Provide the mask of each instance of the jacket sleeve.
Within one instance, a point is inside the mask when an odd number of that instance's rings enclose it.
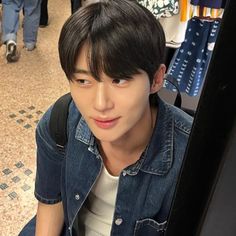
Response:
[[[40,120],[37,126],[36,131],[36,136],[37,158],[36,174],[35,187],[35,197],[41,202],[47,204],[54,204],[62,200],[61,195],[61,170],[64,163],[65,158],[63,154],[59,152],[54,141],[51,137],[49,133],[49,122],[52,106],[48,110]]]

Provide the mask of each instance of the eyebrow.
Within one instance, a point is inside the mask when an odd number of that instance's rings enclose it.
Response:
[[[75,73],[83,74],[87,75],[91,75],[91,72],[83,69],[80,69],[76,68],[74,72]]]

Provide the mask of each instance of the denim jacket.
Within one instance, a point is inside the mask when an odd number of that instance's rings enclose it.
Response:
[[[167,224],[167,220],[178,175],[182,162],[192,123],[192,118],[181,110],[167,103],[158,98],[158,115],[156,124],[149,144],[137,162],[124,169],[120,174],[112,226],[111,231],[111,236],[138,236],[142,235],[155,236],[163,235]],[[50,136],[48,126],[50,116],[51,108],[44,114],[37,127],[36,131],[37,153],[37,168],[35,188],[35,196],[41,202],[48,204],[52,204],[63,201],[63,205],[65,217],[64,235],[69,236],[76,235],[76,224],[77,215],[89,194],[101,171],[103,163],[97,147],[96,140],[72,101],[69,109],[68,124],[68,141],[65,154],[61,153],[57,148],[55,143]]]

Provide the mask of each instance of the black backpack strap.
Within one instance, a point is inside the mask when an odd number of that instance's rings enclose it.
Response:
[[[64,148],[67,142],[67,121],[69,110],[69,106],[72,99],[71,95],[72,94],[68,93],[59,98],[55,103],[52,108],[50,117],[49,126],[49,131],[52,138],[55,141],[59,151],[64,151]]]
[[[173,77],[171,75],[167,74],[164,79],[170,83],[176,88],[177,92],[177,93],[174,104],[175,106],[181,109],[187,113],[191,116],[194,117],[195,113],[195,111],[187,108],[183,108],[182,105],[182,98],[181,94],[177,80]]]
[[[174,79],[171,75],[167,74],[164,79],[170,83],[176,88],[177,92],[177,93],[174,104],[176,107],[181,108],[182,103],[182,99],[181,94],[180,92],[178,83],[175,78]]]

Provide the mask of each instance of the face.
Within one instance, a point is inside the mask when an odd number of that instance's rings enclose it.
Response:
[[[149,97],[151,90],[148,75],[143,71],[139,74],[133,76],[131,80],[119,79],[114,79],[109,77],[103,73],[101,75],[101,81],[97,81],[92,77],[87,64],[87,47],[85,44],[81,51],[76,64],[76,72],[74,75],[73,79],[70,83],[70,88],[73,99],[77,107],[81,113],[95,137],[102,142],[114,142],[122,140],[124,141],[131,137],[131,138],[141,134],[143,129],[149,120],[150,118],[150,112]]]

